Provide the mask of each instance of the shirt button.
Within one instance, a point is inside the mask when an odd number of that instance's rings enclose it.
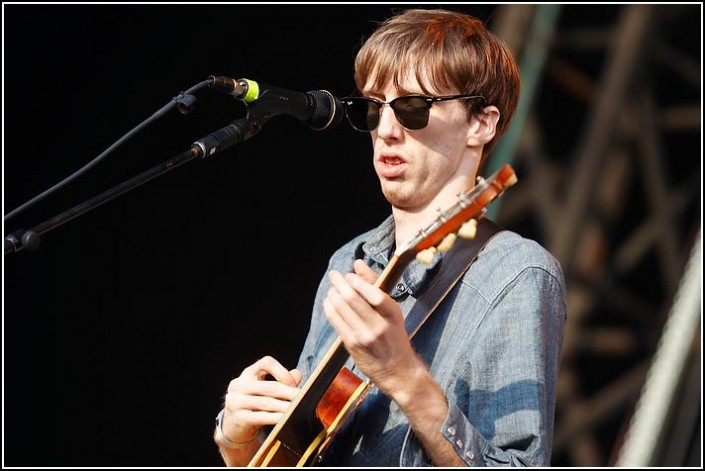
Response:
[[[406,286],[400,283],[396,286],[396,287],[398,291],[402,293],[406,291]]]
[[[448,427],[447,431],[450,435],[454,436],[456,432],[456,431],[455,427],[451,426],[449,427]]]
[[[463,447],[463,443],[461,439],[457,439],[456,442],[456,446],[457,444],[458,448],[462,448]]]
[[[474,453],[470,450],[469,450],[465,453],[469,460],[474,460]]]

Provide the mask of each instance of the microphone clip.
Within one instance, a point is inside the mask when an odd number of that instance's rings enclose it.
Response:
[[[192,112],[195,108],[194,104],[196,101],[196,96],[183,92],[178,95],[172,99],[176,104],[176,108],[181,114],[186,115]]]

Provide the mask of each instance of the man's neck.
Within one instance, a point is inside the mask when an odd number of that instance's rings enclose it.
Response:
[[[395,224],[395,237],[396,247],[403,247],[422,230],[429,226],[440,217],[441,213],[445,212],[458,202],[458,194],[450,194],[443,196],[439,195],[429,204],[423,208],[416,211],[410,211],[395,207],[391,208]]]

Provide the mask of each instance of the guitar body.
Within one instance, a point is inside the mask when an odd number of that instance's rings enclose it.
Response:
[[[309,382],[298,398],[304,399],[293,403],[285,416],[273,430],[248,465],[250,467],[299,467],[316,465],[338,431],[362,401],[371,388],[370,384],[363,381],[345,367],[340,368],[331,381],[329,374],[335,370],[329,367]],[[328,365],[346,362],[347,355],[341,343],[336,350],[337,354],[328,360]]]
[[[304,385],[280,421],[274,426],[266,439],[249,463],[247,467],[295,467],[312,466],[318,463],[341,427],[355,411],[371,388],[371,384],[364,382],[344,366],[349,356],[339,336]],[[421,261],[429,259],[435,251],[447,251],[456,235],[473,239],[477,221],[472,219],[482,214],[486,206],[517,180],[513,170],[510,165],[505,165],[486,180],[478,178],[478,184],[465,195],[460,195],[457,203],[439,216],[432,224],[422,230],[404,246],[397,249],[386,268],[374,284],[386,293],[390,292],[408,264],[416,257]]]

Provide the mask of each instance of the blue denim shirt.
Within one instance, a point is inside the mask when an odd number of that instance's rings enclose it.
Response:
[[[494,235],[465,274],[412,339],[412,344],[444,391],[450,406],[441,432],[468,466],[550,466],[555,404],[555,390],[567,311],[563,274],[558,261],[537,243],[506,230]],[[433,465],[397,405],[373,387],[363,402],[335,436],[322,461],[327,466],[404,467]],[[334,252],[328,268],[350,273],[355,259],[360,258],[380,274],[386,265],[394,240],[394,221],[391,216],[377,228],[355,238]],[[320,362],[337,336],[325,317],[321,302],[331,285],[325,275],[316,295],[310,329],[298,362],[305,381]],[[407,315],[418,296],[422,294],[442,257],[439,253],[429,267],[413,260],[391,293]],[[346,366],[361,378],[366,378],[349,359]]]

